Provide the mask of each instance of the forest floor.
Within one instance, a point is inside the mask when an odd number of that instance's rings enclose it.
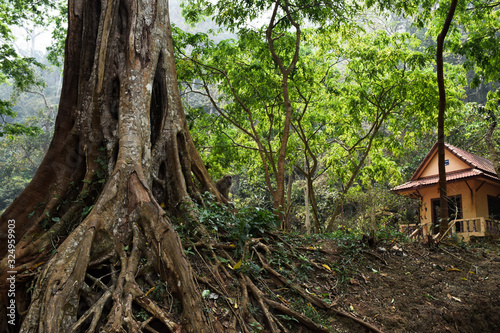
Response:
[[[425,244],[405,241],[399,236],[390,235],[370,247],[357,237],[346,235],[327,238],[320,236],[309,238],[300,235],[292,236],[273,232],[270,238],[257,240],[265,243],[269,251],[266,256],[269,266],[292,282],[286,286],[260,267],[255,257],[246,259],[238,270],[251,277],[267,296],[289,307],[320,324],[332,332],[370,332],[369,328],[356,322],[352,317],[359,319],[384,332],[500,332],[500,241],[491,240],[472,244],[445,242],[433,248]],[[320,309],[312,305],[293,290],[292,283],[299,285],[308,293],[318,296],[331,306],[335,311]],[[296,320],[285,315],[277,314],[286,330],[299,333],[312,332],[308,329],[296,326]],[[217,299],[212,299],[213,311],[217,318]],[[255,330],[262,333],[267,330]]]
[[[318,250],[317,261],[325,262],[326,271],[319,274],[310,274],[305,284],[309,286],[308,290],[316,290],[316,293],[324,296],[328,294],[334,308],[344,311],[371,324],[384,332],[500,332],[500,241],[491,241],[467,245],[454,243],[445,243],[434,249],[422,243],[406,242],[399,242],[395,240],[382,242],[370,247],[346,243],[335,240],[319,240],[317,244]],[[330,316],[322,318],[334,332],[368,332],[350,319],[337,316]],[[325,277],[325,273],[332,269],[331,277]]]
[[[270,319],[280,325],[272,330],[280,333],[373,332],[425,332],[477,333],[500,332],[500,240],[485,240],[468,244],[448,240],[435,247],[417,242],[410,242],[401,234],[390,229],[378,231],[376,243],[357,234],[346,232],[309,236],[271,231],[261,231],[257,237],[237,232],[228,234],[237,228],[217,232],[212,229],[215,236],[209,249],[203,242],[185,244],[184,252],[191,263],[203,298],[203,310],[211,320],[214,333],[234,333],[242,331],[234,325],[243,312],[257,321],[245,321],[246,332],[270,333],[269,328],[264,326]],[[158,280],[158,285],[148,290],[149,297],[166,309],[175,320],[180,320],[181,307],[169,291],[167,284]],[[145,321],[152,319],[144,309],[136,307],[134,315]],[[158,323],[152,320],[149,327],[155,328]],[[100,277],[106,283],[105,277],[110,280],[107,274]],[[306,318],[314,323],[305,325]],[[93,271],[94,276],[99,276],[100,271]],[[158,332],[166,331],[158,328]]]

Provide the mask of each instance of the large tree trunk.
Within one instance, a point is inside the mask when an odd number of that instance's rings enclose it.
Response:
[[[175,216],[181,204],[191,203],[189,197],[198,197],[192,175],[196,176],[202,190],[209,190],[220,198],[201,161],[188,132],[177,86],[167,2],[159,0],[86,1],[69,0],[69,22],[63,84],[54,137],[48,152],[32,182],[0,218],[0,244],[6,244],[9,221],[15,220],[15,262],[9,260],[6,246],[1,246],[0,279],[0,304],[8,304],[9,276],[16,275],[16,308],[23,332],[63,332],[101,326],[106,331],[136,331],[139,327],[132,314],[132,301],[145,303],[144,293],[135,279],[155,271],[182,302],[182,328],[190,332],[208,331],[200,294],[197,290],[190,266],[184,255],[181,243],[162,207]],[[87,291],[92,269],[111,277],[112,282],[102,288],[98,298],[90,297]],[[33,267],[48,260],[35,284],[31,300],[23,298]],[[6,313],[3,305],[0,315],[0,332],[8,329]],[[162,322],[172,331],[180,329],[165,317]],[[111,311],[102,311],[105,303]]]

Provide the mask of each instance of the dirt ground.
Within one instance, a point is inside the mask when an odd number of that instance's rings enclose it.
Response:
[[[433,248],[421,243],[404,243],[390,242],[380,243],[359,252],[351,262],[345,260],[349,255],[333,241],[325,241],[320,245],[325,254],[320,260],[338,268],[339,261],[352,267],[348,279],[343,287],[334,286],[331,298],[335,307],[367,322],[385,332],[500,332],[500,243],[492,240],[486,244],[464,246],[450,243]],[[331,326],[335,332],[369,332],[366,328],[354,323],[352,319],[334,316],[331,320]],[[309,283],[318,290],[332,292],[332,281],[340,281],[337,271],[329,282],[319,275]]]

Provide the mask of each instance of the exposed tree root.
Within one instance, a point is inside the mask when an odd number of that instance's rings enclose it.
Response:
[[[342,316],[353,320],[373,331],[378,333],[383,332],[372,325],[364,321],[350,315],[342,311],[334,309],[329,305],[321,299],[315,295],[307,292],[301,287],[297,284],[290,281],[277,272],[268,265],[262,256],[257,250],[255,252],[264,268],[283,283],[285,285],[291,288],[295,291],[301,296],[306,299],[313,304],[321,308]],[[265,249],[266,253],[270,251],[265,244],[260,243],[255,246],[256,249],[261,248]],[[268,300],[272,303],[274,301]],[[300,321],[302,319],[296,318]],[[274,302],[276,304],[280,304],[278,303]]]
[[[370,255],[381,261],[385,266],[388,266],[388,264],[386,260],[381,257],[370,251],[364,250],[363,253]]]
[[[280,313],[293,319],[302,326],[313,332],[325,333],[330,331],[326,327],[313,321],[305,315],[293,309],[289,303],[281,297],[281,303],[270,298],[278,296],[268,288],[259,288],[250,275],[244,274],[238,269],[228,272],[225,265],[219,260],[218,254],[228,262],[229,267],[237,267],[237,261],[227,251],[234,250],[234,245],[226,244],[213,244],[207,245],[203,240],[189,245],[194,251],[205,267],[211,278],[198,276],[197,280],[222,296],[239,325],[232,328],[248,333],[247,325],[264,327],[271,332],[289,332],[285,324],[275,314]],[[247,240],[241,255],[249,261],[249,247],[252,246],[252,253],[262,268],[281,284],[292,290],[298,295],[309,303],[311,308],[316,307],[329,313],[347,318],[356,322],[371,331],[381,333],[380,329],[343,311],[335,309],[329,304],[314,294],[307,291],[297,283],[286,278],[269,265],[264,256],[271,256],[272,252],[268,245],[264,244],[265,238]],[[252,303],[258,307],[263,315],[257,320],[248,310]],[[237,283],[239,291],[239,302],[228,302],[229,298],[234,297],[234,287]],[[320,271],[330,271],[315,263],[310,263]],[[227,282],[232,283],[231,291],[227,289]],[[260,277],[260,284],[265,283]],[[270,294],[262,290],[268,289]],[[212,284],[216,280],[217,286]],[[296,257],[292,252],[291,256]],[[214,249],[218,249],[217,254]],[[290,245],[290,249],[294,248]]]
[[[316,295],[308,293],[296,283],[293,282],[287,279],[270,267],[257,250],[255,252],[258,257],[263,268],[265,269],[285,285],[291,288],[295,291],[301,296],[306,299],[311,303],[323,309],[329,309],[330,307],[328,304],[318,297]],[[254,248],[265,248],[267,253],[270,250],[264,244],[260,243]]]
[[[250,289],[256,298],[259,305],[261,309],[264,313],[264,315],[269,325],[270,330],[274,333],[278,333],[280,331],[279,330],[273,316],[271,314],[264,300],[265,298],[262,292],[256,287],[248,276],[246,276],[245,279],[247,284],[250,288]]]
[[[271,299],[266,299],[266,303],[271,307],[287,315],[296,319],[305,326],[315,332],[322,333],[320,332],[326,333],[331,332],[324,327],[317,324],[305,316],[297,312],[282,304],[275,301],[269,300]]]
[[[97,302],[88,309],[85,314],[80,317],[77,322],[73,325],[69,331],[71,333],[78,332],[83,323],[92,317],[91,323],[87,330],[87,331],[92,332],[96,329],[98,322],[101,317],[102,313],[105,303],[109,300],[112,295],[112,290],[106,290],[104,294],[100,298]]]

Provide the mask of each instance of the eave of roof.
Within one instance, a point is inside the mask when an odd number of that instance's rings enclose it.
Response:
[[[468,170],[463,170],[446,174],[446,182],[454,182],[467,179],[476,178],[483,178],[500,184],[500,180],[495,176],[478,169],[466,169]],[[401,185],[397,186],[390,190],[396,193],[405,192],[426,187],[432,186],[437,184],[440,176],[433,176],[416,180],[410,181]]]

